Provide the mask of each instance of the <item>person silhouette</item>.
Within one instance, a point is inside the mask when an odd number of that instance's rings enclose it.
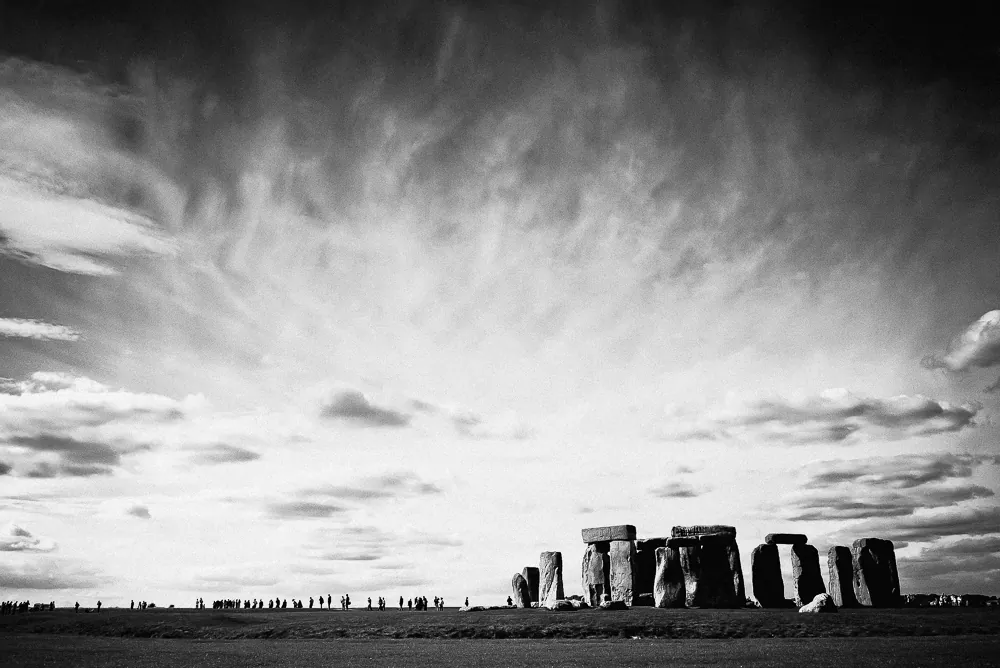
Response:
[[[399,607],[400,611],[402,611],[404,606],[404,599],[401,595],[400,597],[399,602]]]
[[[100,611],[102,604],[103,603],[99,600],[98,599],[97,606],[98,611]]]
[[[331,597],[328,593],[327,600],[327,608],[330,609],[331,609],[332,605],[331,601]]]
[[[314,601],[313,597],[310,597],[310,603],[309,608],[312,609],[314,605]]]
[[[371,602],[371,598],[370,595],[367,599],[367,610],[370,611],[372,610]]]
[[[465,599],[465,607],[468,607],[469,605],[469,599],[467,596]]]
[[[78,601],[75,604],[75,612],[77,612],[78,613],[80,605]]]
[[[513,601],[511,597],[509,595],[507,598],[507,606],[511,606],[513,605]]]
[[[323,609],[324,601],[323,597],[321,595],[318,599],[319,607],[321,610]]]

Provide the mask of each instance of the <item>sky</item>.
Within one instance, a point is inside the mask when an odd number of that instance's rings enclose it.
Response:
[[[894,541],[903,592],[1000,593],[1000,225],[999,41],[975,12],[942,18],[764,3],[507,3],[486,8],[457,2],[232,4],[161,8],[60,1],[0,9],[0,598],[127,606],[132,599],[184,607],[220,598],[444,596],[446,603],[501,603],[512,576],[548,550],[563,552],[566,594],[580,593],[581,528],[629,522],[642,538],[668,535],[673,525],[734,524],[748,582],[751,550],[770,532],[804,532],[820,552],[870,535]],[[782,548],[786,595],[791,596],[790,555]]]

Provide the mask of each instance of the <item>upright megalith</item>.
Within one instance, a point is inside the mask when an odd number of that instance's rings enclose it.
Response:
[[[528,584],[522,574],[516,573],[512,578],[513,599],[515,607],[520,608],[531,608],[531,599]]]
[[[776,608],[785,606],[784,592],[778,548],[776,544],[760,544],[751,552],[752,585],[754,597],[763,608]]]
[[[654,603],[656,607],[665,608],[684,607],[686,604],[684,572],[681,566],[679,548],[661,547],[655,550],[656,566],[654,581]]]
[[[539,561],[539,580],[540,584],[539,603],[545,604],[551,601],[564,599],[562,567],[562,553],[556,551],[550,552],[546,551],[541,553]]]
[[[636,548],[636,570],[635,579],[637,596],[654,593],[654,582],[656,571],[656,549],[666,546],[667,538],[660,537],[637,540],[635,544]]]
[[[635,596],[636,558],[636,550],[634,542],[630,540],[612,540],[610,544],[609,556],[611,583],[611,601],[624,601],[628,605],[632,605]]]
[[[539,601],[539,570],[537,567],[527,566],[522,570],[522,574],[528,585],[531,598],[530,597],[531,602],[536,603]]]
[[[829,593],[836,607],[857,607],[858,603],[855,595],[853,583],[853,559],[851,549],[845,546],[835,546],[828,549],[828,571]]]
[[[825,587],[820,569],[818,552],[815,546],[807,544],[794,544],[791,548],[791,555],[793,579],[793,588],[796,605],[800,607],[809,603],[818,595],[826,593]]]
[[[616,525],[612,526],[587,528],[582,529],[582,534],[583,542],[587,544],[614,541],[634,541],[636,538],[636,528],[632,525]]]
[[[783,544],[791,545],[806,544],[808,540],[807,536],[803,534],[779,533],[770,533],[765,536],[765,543],[770,545]]]
[[[611,591],[610,560],[610,542],[589,543],[584,554],[582,568],[582,582],[585,599],[591,607],[596,607],[603,601],[606,595],[610,600]]]
[[[900,603],[900,591],[898,574],[892,541],[874,538],[862,538],[854,541],[852,548],[853,586],[856,598],[861,605],[876,607],[897,607]]]
[[[726,525],[699,525],[692,527],[673,527],[672,532],[673,537],[667,546],[677,543],[684,580],[686,604],[690,607],[742,607],[745,603],[745,586],[736,538],[736,528]],[[675,539],[697,537],[698,545],[691,545],[686,541],[677,541]],[[707,533],[698,533],[702,530],[720,530]]]

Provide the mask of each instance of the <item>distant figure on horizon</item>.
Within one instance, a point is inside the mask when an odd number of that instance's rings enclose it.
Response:
[[[509,595],[507,598],[507,606],[511,606],[513,605],[513,601],[511,597]]]
[[[403,596],[400,596],[399,603],[399,607],[400,611],[402,611],[404,606],[404,600]]]
[[[134,610],[135,606],[135,604],[134,600],[131,600],[130,607],[131,610]]]
[[[332,609],[331,597],[328,593],[327,600],[327,607],[328,609]]]
[[[324,601],[323,597],[321,595],[318,599],[319,607],[321,610],[323,609]]]
[[[465,599],[465,607],[468,607],[469,605],[469,599],[467,596]]]
[[[287,599],[285,599],[282,604],[282,608],[287,608]]]
[[[370,595],[367,599],[367,610],[370,611],[372,610],[371,602],[371,598]]]
[[[99,599],[97,603],[97,608],[98,612],[100,611],[102,604],[102,603]]]
[[[408,599],[407,602],[407,607],[409,611],[412,611],[413,605],[413,599]]]
[[[75,612],[77,612],[78,613],[80,605],[78,601],[75,604]]]
[[[310,603],[309,607],[311,610],[314,606],[314,598],[312,597],[310,597]]]
[[[345,594],[345,605],[348,612],[350,607],[351,603],[351,602],[349,594]]]

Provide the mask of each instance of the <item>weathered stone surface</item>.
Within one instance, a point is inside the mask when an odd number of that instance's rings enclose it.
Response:
[[[625,601],[617,600],[612,601],[602,601],[598,608],[598,609],[603,610],[627,610],[628,606]]]
[[[522,575],[528,584],[530,595],[531,593],[531,601],[537,603],[539,600],[539,570],[537,567],[527,566],[522,570]]]
[[[680,554],[678,548],[662,547],[655,550],[656,562],[656,570],[654,582],[654,602],[656,607],[665,608],[684,607],[686,603],[685,590],[685,579],[680,560]]]
[[[682,547],[689,547],[698,545],[699,543],[697,534],[692,536],[673,537],[668,539],[665,546],[676,549]]]
[[[799,613],[822,613],[837,612],[837,608],[832,599],[827,593],[819,594],[809,603],[804,605],[799,608]]]
[[[726,533],[731,534],[734,538],[736,535],[736,531],[735,527],[727,525],[693,525],[691,526],[673,526],[671,533],[672,537],[695,536],[706,534]]]
[[[624,601],[626,605],[631,605],[635,593],[636,561],[636,549],[632,540],[617,540],[611,541],[609,555],[611,583],[611,601]]]
[[[858,603],[854,592],[853,577],[853,559],[851,549],[845,546],[833,546],[828,551],[828,571],[829,593],[835,605],[839,607],[857,607]]]
[[[725,547],[728,559],[729,571],[732,579],[733,587],[733,599],[732,607],[745,607],[746,601],[746,594],[745,581],[742,569],[742,565],[738,546],[734,535],[730,541]]]
[[[892,541],[874,538],[865,538],[854,541],[852,548],[853,586],[856,598],[861,605],[876,607],[897,607],[901,602],[898,574]]]
[[[793,590],[796,606],[802,606],[811,601],[819,594],[826,593],[825,587],[820,568],[817,547],[807,544],[792,545],[791,552],[793,583]]]
[[[487,607],[479,605],[473,606],[464,606],[459,608],[459,611],[464,612],[474,612],[483,611],[487,610]]]
[[[610,586],[611,581],[610,572],[610,542],[588,544],[583,557],[582,570],[582,582],[585,599],[592,606],[597,606],[606,596],[610,596],[611,591]]]
[[[635,544],[636,548],[636,572],[635,581],[637,595],[650,594],[649,600],[652,601],[653,585],[656,569],[656,559],[655,550],[666,545],[668,539],[664,537],[637,540]],[[632,605],[638,605],[635,600]]]
[[[754,597],[763,608],[779,608],[785,606],[785,602],[778,546],[773,544],[763,544],[757,546],[751,553],[752,584]]]
[[[551,600],[542,605],[543,608],[553,611],[573,611],[578,609],[578,607],[574,605],[573,601],[562,599],[558,599],[556,600]]]
[[[564,595],[562,571],[562,552],[542,552],[539,561],[540,583],[539,602],[544,604],[550,601],[564,599]]]
[[[715,538],[702,542],[699,538],[699,545],[695,547],[680,547],[679,552],[684,579],[686,606],[691,607],[730,608],[744,607],[745,603],[745,591],[742,572],[735,537],[731,535],[729,543],[724,543]]]
[[[515,608],[531,608],[530,593],[527,582],[520,573],[516,573],[512,579],[513,599]]]
[[[617,525],[602,527],[586,528],[582,530],[583,543],[609,542],[607,541],[623,540],[634,541],[636,538],[636,528],[632,525]]]
[[[779,533],[771,533],[766,535],[765,539],[765,543],[770,544],[784,544],[791,545],[804,544],[808,542],[807,536],[803,534]]]

